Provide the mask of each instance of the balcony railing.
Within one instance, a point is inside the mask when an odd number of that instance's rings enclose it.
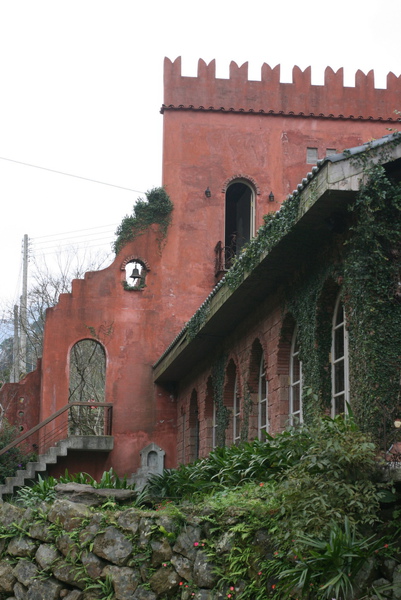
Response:
[[[228,246],[223,246],[222,242],[218,241],[215,247],[215,277],[218,278],[226,272],[232,265],[233,260],[235,256],[235,248],[232,244]]]
[[[65,438],[79,435],[108,436],[112,435],[112,413],[113,403],[81,402],[71,402],[60,409],[55,413],[28,431],[0,450],[0,456],[17,446],[25,454],[44,454],[50,447]]]

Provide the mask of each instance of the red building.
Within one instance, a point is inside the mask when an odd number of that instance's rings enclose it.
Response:
[[[66,434],[67,410],[60,418],[64,425],[59,432],[52,416],[71,401],[72,354],[83,340],[92,340],[99,351],[105,373],[103,401],[112,405],[113,450],[83,452],[78,446],[47,469],[51,473],[86,471],[97,477],[112,466],[120,475],[136,471],[141,465],[140,452],[152,442],[164,450],[166,468],[208,453],[216,441],[216,411],[214,407],[213,361],[224,360],[223,403],[230,411],[225,443],[260,435],[261,426],[273,433],[283,428],[289,419],[300,418],[300,398],[291,400],[289,394],[302,393],[288,367],[298,368],[293,317],[283,318],[279,297],[287,282],[294,282],[307,263],[312,265],[329,237],[316,221],[319,210],[326,220],[346,210],[339,198],[353,198],[357,187],[349,172],[348,154],[312,167],[321,160],[385,135],[397,119],[394,109],[401,107],[401,80],[389,73],[386,89],[374,89],[373,73],[357,73],[355,87],[344,87],[342,73],[326,69],[324,85],[311,85],[310,70],[293,69],[293,83],[280,83],[280,70],[263,64],[261,81],[248,81],[247,66],[230,65],[230,79],[216,79],[214,61],[207,65],[200,59],[197,77],[182,77],[180,60],[165,59],[164,103],[163,184],[174,206],[166,238],[162,241],[155,225],[123,246],[109,268],[87,274],[83,280],[73,280],[71,294],[64,294],[47,314],[42,361],[20,384],[5,384],[0,392],[9,420],[17,424],[23,432],[50,418],[50,422],[35,433],[34,442],[44,451],[44,431],[52,432],[54,442]],[[248,290],[246,281],[236,293],[217,285],[247,241],[255,236],[267,213],[276,213],[288,195],[307,194],[309,180],[322,183],[323,172],[338,178],[324,189],[334,206],[323,203],[321,190],[303,207],[310,232],[308,249],[295,237],[293,246],[284,243],[282,253],[274,256]],[[205,301],[209,306],[210,298],[220,306],[215,324],[202,326],[190,337],[184,326]],[[267,382],[271,399],[266,404],[266,418],[261,416],[255,400],[263,381]],[[337,283],[327,289],[327,304],[337,311]],[[140,270],[140,277],[129,286],[131,270]],[[327,256],[335,255],[332,238]],[[267,272],[275,283],[266,285]]]

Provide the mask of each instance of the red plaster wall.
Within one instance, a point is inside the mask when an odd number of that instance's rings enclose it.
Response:
[[[33,427],[39,422],[40,406],[41,361],[39,360],[35,371],[27,375],[18,383],[7,383],[2,386],[1,391],[1,402],[5,412],[4,413],[5,418],[20,431],[21,435]],[[38,443],[38,435],[29,439],[29,444],[32,450],[32,445]]]
[[[97,472],[113,466],[119,474],[131,473],[140,466],[140,450],[153,441],[166,450],[166,466],[172,466],[176,462],[175,439],[176,405],[165,392],[153,395],[152,366],[158,355],[158,344],[164,347],[171,336],[169,326],[163,331],[161,314],[162,296],[161,275],[161,256],[154,231],[150,230],[125,247],[111,266],[99,272],[87,273],[84,280],[73,280],[72,294],[63,294],[55,307],[48,310],[45,330],[42,374],[41,415],[42,420],[63,406],[68,402],[69,367],[69,354],[72,347],[79,340],[91,337],[89,326],[99,332],[102,325],[113,328],[110,335],[100,334],[98,339],[104,345],[107,363],[105,401],[113,403],[113,433],[116,447],[109,456],[97,457],[92,464],[87,455],[82,455],[83,465],[89,463],[87,470]],[[133,256],[140,258],[149,266],[145,288],[140,291],[125,291],[122,284],[126,273],[120,269],[125,259]],[[76,459],[72,459],[72,464],[76,464]]]

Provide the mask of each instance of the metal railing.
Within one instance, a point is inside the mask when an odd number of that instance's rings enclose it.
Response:
[[[25,454],[43,454],[52,446],[63,439],[72,436],[81,435],[108,436],[112,435],[112,413],[113,403],[85,402],[71,402],[17,438],[12,442],[0,450],[0,456],[4,454],[13,448],[18,447]]]
[[[215,252],[215,276],[217,277],[226,272],[232,265],[233,259],[235,256],[235,250],[232,245],[228,246],[224,246],[220,240],[216,245],[214,250]]]

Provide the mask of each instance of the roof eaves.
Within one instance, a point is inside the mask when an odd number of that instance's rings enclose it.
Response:
[[[350,157],[355,157],[369,150],[379,148],[393,142],[401,143],[401,134],[397,132],[344,151],[341,153],[330,155],[316,162],[317,163],[292,193],[285,200],[290,201],[301,194],[304,195],[304,191],[317,176],[323,173],[326,166],[344,161],[349,161]],[[157,368],[174,348],[179,346],[185,341],[191,322],[209,305],[212,300],[226,284],[227,275],[225,275],[216,285],[198,309],[159,358],[153,365],[153,369]],[[300,205],[299,218],[311,207],[311,201],[306,197],[303,208]],[[270,251],[262,252],[260,256],[260,263]],[[283,203],[276,213],[278,217],[283,206]],[[234,267],[229,270],[231,272]],[[355,178],[359,181],[358,177]]]

